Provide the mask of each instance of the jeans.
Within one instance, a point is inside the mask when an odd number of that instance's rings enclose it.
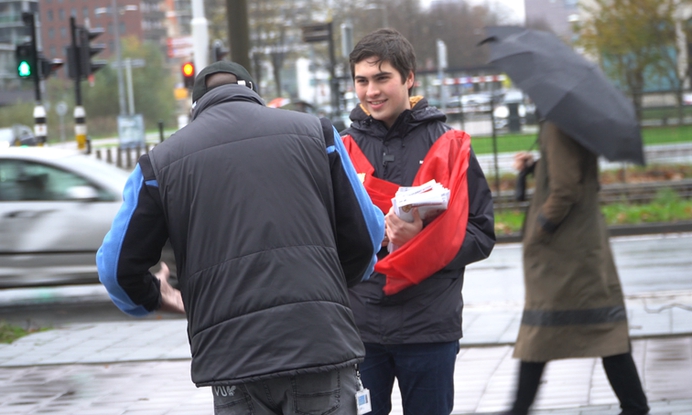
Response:
[[[356,400],[357,381],[356,372],[352,365],[341,369],[325,372],[282,377],[241,384],[212,387],[215,415],[357,415]]]
[[[442,343],[387,345],[366,343],[366,358],[360,367],[363,384],[370,392],[373,411],[368,415],[387,415],[391,410],[391,396],[394,379],[397,379],[401,393],[404,415],[449,415],[453,409],[454,393],[454,368],[459,346],[458,341]]]

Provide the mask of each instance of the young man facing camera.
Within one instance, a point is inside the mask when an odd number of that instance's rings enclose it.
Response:
[[[446,116],[420,96],[409,96],[415,81],[415,56],[412,45],[396,30],[380,29],[362,38],[350,55],[350,66],[360,104],[351,111],[352,126],[342,132],[342,139],[371,199],[385,214],[386,233],[375,270],[369,279],[350,289],[350,298],[357,324],[366,347],[366,356],[361,368],[363,383],[371,392],[373,414],[381,415],[390,413],[393,382],[397,379],[402,395],[404,414],[449,415],[452,410],[454,393],[453,374],[461,336],[462,287],[465,265],[488,257],[495,243],[493,212],[491,194],[483,173],[471,149],[469,135],[445,124]],[[417,209],[413,209],[414,222],[408,223],[393,214],[391,199],[399,187],[423,184],[433,179],[450,190],[449,209],[434,219],[422,220]],[[390,242],[400,248],[389,254],[387,246]]]

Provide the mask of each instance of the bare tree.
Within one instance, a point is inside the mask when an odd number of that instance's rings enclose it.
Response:
[[[337,57],[343,66],[348,62],[342,57],[340,25],[347,21],[352,24],[354,43],[368,33],[382,26],[389,26],[398,30],[411,41],[417,53],[419,68],[425,68],[436,63],[435,41],[441,38],[448,46],[450,68],[458,69],[483,64],[487,61],[487,50],[475,45],[484,38],[484,26],[497,24],[501,18],[485,6],[471,6],[463,1],[436,2],[434,7],[422,9],[419,0],[334,0],[329,4],[322,0],[315,0],[299,3],[301,7],[296,7],[296,3],[286,0],[254,0],[248,3],[250,46],[254,75],[259,85],[263,77],[262,68],[270,64],[274,85],[274,92],[278,97],[283,94],[281,71],[286,61],[306,54],[309,49],[314,50],[317,65],[329,65],[327,44],[315,43],[309,47],[300,40],[301,26],[310,23],[327,23],[331,18]],[[210,31],[213,38],[225,38],[227,30],[224,26],[226,0],[205,0],[207,16],[211,22]]]
[[[358,0],[354,1],[344,0],[337,0],[337,8],[342,11],[334,16],[341,22],[347,20],[353,22],[354,43],[368,33],[384,25],[384,23],[402,33],[413,45],[416,51],[419,69],[431,69],[428,64],[436,61],[435,43],[437,39],[443,40],[448,46],[450,68],[461,68],[483,64],[487,61],[487,50],[476,46],[484,37],[484,26],[498,23],[500,18],[484,6],[472,6],[465,2],[438,2],[428,9],[422,9],[418,0],[380,0],[376,2]]]

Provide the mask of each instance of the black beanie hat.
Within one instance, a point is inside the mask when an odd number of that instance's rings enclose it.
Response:
[[[253,91],[257,92],[256,85],[249,73],[243,66],[234,62],[222,60],[212,63],[206,67],[196,76],[192,92],[192,102],[194,103],[210,90],[214,88],[207,88],[206,83],[207,76],[217,73],[229,73],[235,75],[239,81],[245,81],[247,86],[251,87]]]

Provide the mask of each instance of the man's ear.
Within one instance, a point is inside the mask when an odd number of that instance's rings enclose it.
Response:
[[[411,71],[408,76],[406,80],[405,79],[406,88],[410,90],[413,87],[415,78],[413,71]]]

